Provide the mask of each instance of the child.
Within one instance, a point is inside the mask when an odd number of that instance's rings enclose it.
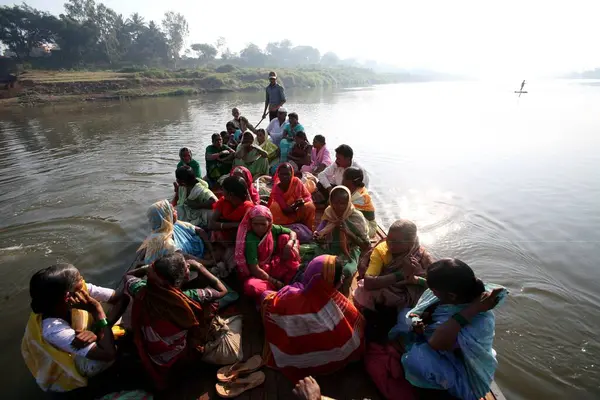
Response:
[[[87,377],[95,376],[112,365],[116,357],[116,349],[111,328],[127,306],[128,297],[120,296],[113,290],[86,283],[77,269],[72,264],[60,263],[38,271],[30,280],[31,313],[22,342],[21,349],[25,362],[43,391],[64,392],[87,386]],[[108,318],[99,302],[106,302],[114,305],[112,314]],[[89,331],[88,326],[90,318],[95,321]]]
[[[192,152],[189,148],[185,147],[179,151],[180,162],[177,165],[177,169],[185,165],[190,166],[194,172],[196,177],[201,179],[201,171],[200,166],[198,162],[192,158]]]

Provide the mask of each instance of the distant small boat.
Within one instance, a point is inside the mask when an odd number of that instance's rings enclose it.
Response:
[[[528,91],[514,91],[514,93],[520,93],[518,94],[528,93]]]

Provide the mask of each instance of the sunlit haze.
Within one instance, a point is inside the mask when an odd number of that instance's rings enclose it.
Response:
[[[344,58],[370,59],[404,68],[421,68],[445,72],[466,74],[478,77],[530,78],[537,76],[551,76],[600,66],[600,54],[597,50],[597,41],[600,36],[600,26],[597,22],[600,2],[589,0],[555,2],[506,0],[502,1],[461,0],[457,1],[410,1],[376,0],[365,2],[328,1],[306,0],[302,2],[253,2],[238,0],[223,2],[200,2],[189,0],[132,0],[128,1],[104,0],[103,4],[126,16],[138,11],[145,19],[160,22],[165,11],[171,10],[185,14],[191,31],[185,45],[196,43],[214,43],[218,37],[224,36],[231,50],[238,51],[251,41],[263,48],[268,42],[289,39],[296,45],[312,45],[322,52],[333,51]],[[63,11],[63,0],[29,0],[28,5],[57,14]],[[0,4],[6,5],[19,2],[1,0]]]

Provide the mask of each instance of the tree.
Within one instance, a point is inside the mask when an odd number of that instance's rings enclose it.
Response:
[[[293,65],[305,65],[316,64],[320,62],[321,58],[319,50],[313,47],[309,46],[297,46],[292,48],[290,54],[290,60]]]
[[[32,50],[46,44],[53,44],[55,41],[55,29],[57,25],[57,20],[54,16],[25,5],[9,7],[7,6],[0,7],[0,42],[4,43],[16,56],[20,61],[29,59]]]
[[[331,52],[326,52],[321,58],[321,64],[327,66],[333,66],[338,64],[340,60],[338,56],[335,53]]]
[[[214,60],[217,54],[217,49],[213,46],[209,44],[205,43],[197,43],[190,46],[192,50],[197,53],[199,59],[206,62]]]
[[[240,57],[244,63],[250,66],[264,66],[266,60],[266,56],[256,44],[250,42],[246,48],[242,49],[240,53]]]
[[[185,18],[182,14],[170,11],[166,13],[162,23],[163,28],[165,32],[170,53],[170,56],[175,59],[179,59],[185,40],[189,33],[188,24]]]
[[[125,23],[126,23],[127,29],[133,41],[137,40],[140,34],[146,29],[146,25],[143,17],[141,17],[138,13],[134,13],[127,19]]]

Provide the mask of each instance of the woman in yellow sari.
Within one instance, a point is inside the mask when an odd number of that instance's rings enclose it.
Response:
[[[278,146],[273,143],[270,138],[266,133],[265,129],[258,129],[256,132],[256,142],[260,148],[267,152],[267,156],[269,163],[270,168],[278,164],[279,158],[279,150]]]
[[[294,176],[293,169],[289,163],[284,163],[279,166],[274,178],[274,184],[269,201],[269,207],[273,216],[273,223],[280,225],[290,225],[296,223],[301,223],[313,231],[315,220],[316,208],[312,200],[311,195],[300,179]]]
[[[377,231],[377,223],[375,219],[375,208],[370,195],[364,183],[364,174],[362,168],[352,167],[348,167],[343,174],[342,185],[346,186],[351,191],[351,201],[355,208],[362,213],[368,223],[369,229],[369,238],[375,238]]]

